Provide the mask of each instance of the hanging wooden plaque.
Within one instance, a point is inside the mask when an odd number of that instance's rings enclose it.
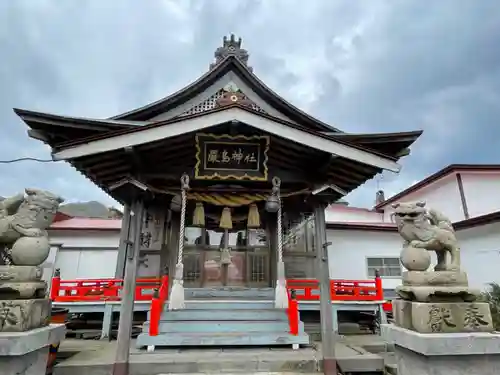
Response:
[[[237,136],[208,134],[201,133],[196,135],[196,156],[197,162],[195,168],[195,179],[218,180],[240,180],[267,181],[268,177],[268,165],[267,167],[269,144],[270,140],[268,136],[251,136],[235,135]]]

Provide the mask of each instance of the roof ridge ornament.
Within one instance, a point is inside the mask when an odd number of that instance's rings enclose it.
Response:
[[[244,65],[251,71],[254,70],[248,64],[249,55],[247,50],[241,48],[242,41],[241,37],[237,39],[234,34],[230,34],[229,40],[227,36],[223,36],[223,45],[217,48],[214,54],[215,62],[210,64],[210,71],[228,56],[233,56],[237,58]]]

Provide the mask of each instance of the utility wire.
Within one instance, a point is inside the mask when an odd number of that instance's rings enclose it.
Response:
[[[8,164],[25,161],[31,161],[43,163],[56,162],[57,162],[57,160],[47,159],[41,159],[26,157],[24,158],[20,158],[8,160],[0,160],[0,164]]]

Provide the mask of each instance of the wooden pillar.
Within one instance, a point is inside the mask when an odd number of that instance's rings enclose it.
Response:
[[[132,330],[136,281],[140,247],[140,238],[144,213],[143,201],[135,201],[131,207],[130,230],[130,236],[126,248],[125,273],[121,298],[121,304],[118,330],[116,355],[112,375],[129,375],[129,368],[130,342]]]
[[[105,302],[104,308],[103,319],[101,329],[101,335],[100,339],[103,340],[111,340],[111,333],[113,318],[113,304],[110,304]]]
[[[333,310],[331,302],[331,293],[328,256],[328,245],[326,237],[326,233],[325,210],[326,206],[318,203],[314,211],[316,259],[317,259],[316,265],[319,276],[320,294],[320,310],[321,330],[322,350],[324,374],[331,375],[337,375],[337,370],[335,352],[335,335],[338,333],[334,331],[333,322]]]
[[[277,279],[277,226],[275,214],[267,213],[266,237],[267,237],[269,252],[269,281],[270,287],[275,287]]]
[[[117,260],[115,274],[115,278],[122,279],[124,276],[125,264],[127,243],[129,235],[130,227],[130,207],[127,203],[124,207],[124,211],[122,221],[120,235],[120,240],[119,244]]]
[[[161,237],[162,239],[162,244],[160,250],[160,262],[159,277],[163,276],[167,267],[169,276],[173,275],[169,260],[170,254],[170,237],[169,239],[170,232],[171,214],[168,210],[165,216],[164,223],[162,230],[163,232]]]

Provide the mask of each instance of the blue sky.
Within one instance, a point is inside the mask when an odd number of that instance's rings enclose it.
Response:
[[[378,186],[389,196],[451,163],[500,163],[500,48],[500,8],[497,0],[443,0],[431,2],[418,0],[300,0],[202,0],[108,1],[8,0],[0,2],[0,130],[0,160],[24,157],[50,158],[48,147],[26,136],[26,127],[12,111],[13,107],[84,117],[108,117],[141,106],[165,96],[190,83],[206,71],[223,36],[232,32],[242,38],[255,73],[273,89],[297,106],[347,132],[387,132],[423,129],[425,133],[412,149],[412,155],[403,160],[403,170],[398,176],[388,173],[358,189],[347,198],[354,205],[371,206]],[[112,200],[68,165],[25,162],[0,166],[0,195],[12,195],[28,186],[49,189],[72,201],[98,200],[111,205]]]

